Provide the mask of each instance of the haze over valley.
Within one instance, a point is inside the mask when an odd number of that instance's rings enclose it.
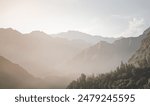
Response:
[[[150,65],[149,58],[149,49],[150,17],[149,13],[150,7],[150,0],[0,0],[0,88],[91,88],[149,88],[150,83],[149,69]]]
[[[31,79],[27,76],[33,77],[32,81],[36,81],[34,77],[38,78],[40,80],[36,82],[39,83],[43,81],[45,83],[40,85],[41,88],[64,88],[68,85],[71,80],[76,79],[80,74],[84,73],[88,75],[103,73],[109,72],[114,69],[122,62],[127,62],[135,52],[140,48],[141,42],[147,35],[150,31],[150,29],[148,29],[141,35],[137,37],[120,38],[116,38],[115,42],[107,42],[112,38],[104,38],[98,42],[92,43],[88,42],[81,37],[83,39],[78,38],[84,35],[85,39],[89,37],[89,36],[94,38],[95,36],[88,35],[80,32],[72,31],[71,33],[78,34],[79,37],[75,38],[69,39],[61,37],[55,35],[51,36],[43,32],[39,31],[34,31],[27,34],[23,34],[11,28],[6,29],[2,28],[0,30],[0,53],[2,57],[1,62],[1,70],[3,71],[6,69],[2,66],[8,67],[7,72],[12,78],[18,78],[10,74],[14,72],[19,78],[19,75],[22,79],[23,74],[18,74],[19,69],[11,69],[9,65],[5,64],[4,60],[7,61],[11,61],[9,64],[12,62],[19,65],[20,68],[23,68],[20,70],[24,70],[30,75],[25,75],[25,79]],[[63,36],[69,36],[70,32],[66,32]],[[17,67],[12,65],[11,65],[11,67]],[[9,60],[5,60],[6,57]],[[32,86],[33,88],[37,85]],[[22,87],[21,85],[18,87]],[[114,38],[111,39],[114,40]]]

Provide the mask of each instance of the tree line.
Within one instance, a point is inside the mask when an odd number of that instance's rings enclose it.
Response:
[[[96,75],[96,77],[94,74],[89,76],[84,75],[86,74],[81,74],[81,75],[78,79],[73,81],[69,84],[67,88],[70,89],[149,89],[150,87],[150,67],[146,67],[138,68],[133,65],[129,64],[125,64],[122,62],[121,61],[121,65],[115,69],[115,70],[108,73]]]

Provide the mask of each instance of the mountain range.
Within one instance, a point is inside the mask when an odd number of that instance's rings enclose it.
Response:
[[[1,56],[3,56],[14,62],[18,64],[27,70],[31,70],[30,71],[29,73],[33,74],[36,76],[41,77],[47,75],[50,71],[51,75],[55,73],[54,68],[56,64],[59,64],[71,58],[81,51],[83,49],[88,47],[90,45],[87,43],[83,43],[79,45],[78,46],[78,42],[72,42],[68,40],[61,38],[53,38],[43,32],[37,31],[32,32],[28,34],[23,34],[15,30],[8,28],[10,29],[0,29],[0,52]]]
[[[81,75],[77,80],[73,80],[67,87],[67,88],[72,89],[150,89],[150,29],[149,29],[145,31],[142,36],[146,35],[144,39],[143,39],[139,49],[132,55],[128,62],[124,64],[125,63],[121,62],[121,65],[116,67],[116,69],[110,72],[93,75],[90,75],[86,76],[85,74],[81,74]],[[108,59],[107,61],[109,61]]]
[[[8,64],[5,65],[8,67],[6,76],[11,78],[15,81],[19,80],[20,76],[26,76],[22,79],[30,79],[27,81],[36,79],[38,81],[35,83],[41,82],[45,82],[40,87],[55,88],[65,88],[68,83],[73,79],[78,77],[81,73],[90,74],[104,73],[115,69],[121,62],[121,61],[126,62],[129,60],[129,63],[134,64],[139,64],[139,60],[145,61],[149,63],[149,49],[145,50],[145,48],[149,47],[149,39],[143,39],[148,37],[150,32],[150,27],[141,35],[137,37],[119,38],[105,38],[97,36],[93,36],[80,32],[74,31],[70,31],[58,34],[50,35],[40,31],[34,31],[27,34],[23,34],[13,29],[9,28],[8,29],[0,28],[0,51],[1,61],[7,61]],[[19,69],[11,69],[9,64],[15,65],[14,64],[18,64]],[[22,84],[27,85],[20,80],[18,85],[23,88]],[[3,80],[6,80],[2,76],[6,74],[2,71],[0,78]],[[19,73],[18,70],[24,70],[20,71],[20,75],[16,74],[16,76],[11,73]],[[15,85],[10,87],[14,88],[19,86],[14,84]],[[4,70],[1,64],[0,71]],[[8,74],[10,70],[11,74]],[[27,74],[21,74],[25,72]],[[8,87],[5,84],[4,87]],[[140,47],[141,43],[143,45]],[[16,84],[19,82],[14,82]],[[17,80],[15,78],[14,80],[15,76]]]
[[[70,40],[81,40],[93,45],[94,44],[98,43],[100,41],[105,41],[109,43],[112,43],[116,40],[121,38],[106,37],[104,37],[96,35],[92,35],[77,31],[67,31],[69,32],[64,32],[57,34],[53,34],[50,36],[64,38]]]
[[[109,43],[105,41],[101,41],[98,43],[86,49],[85,49],[77,55],[65,65],[67,66],[65,67],[69,68],[64,70],[68,70],[80,74],[83,72],[86,74],[99,73],[110,72],[108,71],[113,70],[122,62],[127,62],[132,55],[134,54],[137,49],[139,49],[140,45],[141,45],[141,41],[146,37],[147,37],[150,31],[150,28],[149,28],[141,35],[137,37],[132,37],[124,38],[114,41],[113,43]]]

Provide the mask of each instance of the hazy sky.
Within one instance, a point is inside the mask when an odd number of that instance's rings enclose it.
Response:
[[[22,32],[23,33],[27,33],[34,30],[40,30],[44,31],[49,34],[63,32],[70,30],[76,30],[95,35],[99,35],[112,37],[125,36],[136,36],[140,34],[147,28],[150,26],[150,0],[0,0],[0,27],[11,27],[16,29]]]

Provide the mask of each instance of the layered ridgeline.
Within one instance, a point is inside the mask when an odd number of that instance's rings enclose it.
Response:
[[[4,89],[9,88],[7,89],[12,88],[42,88],[46,87],[45,83],[40,79],[36,78],[31,75],[24,69],[18,65],[13,63],[1,56],[0,57],[0,88],[6,88]]]
[[[69,72],[71,71],[76,73],[74,74],[79,74],[83,73],[87,74],[98,73],[110,72],[108,71],[113,70],[122,62],[120,61],[127,62],[128,60],[135,52],[140,46],[142,40],[147,36],[148,36],[147,33],[150,32],[150,29],[147,29],[143,34],[137,37],[134,37],[124,38],[114,41],[114,43],[108,43],[104,41],[100,41],[100,42],[86,49],[85,49],[80,53],[76,56],[63,67],[67,68],[64,70],[68,70]]]
[[[127,64],[123,64],[123,63],[113,71],[105,74],[100,74],[95,76],[93,75],[88,77],[87,78],[85,74],[82,74],[80,78],[79,77],[76,81],[72,81],[69,85],[68,88],[100,88],[100,89],[104,88],[108,89],[113,88],[150,88],[150,29],[149,29],[145,31],[146,37],[142,42],[140,47],[129,60],[129,63]]]
[[[8,28],[10,29],[0,29],[0,56],[2,56],[14,63],[17,64],[24,69],[30,74],[34,76],[42,78],[44,82],[49,86],[45,88],[65,88],[69,82],[78,77],[82,73],[88,74],[95,73],[93,74],[100,73],[104,73],[114,69],[121,61],[126,62],[132,55],[140,46],[142,40],[148,35],[149,29],[142,34],[142,35],[138,37],[134,37],[124,38],[117,40],[112,43],[105,42],[109,39],[100,42],[96,44],[89,42],[98,42],[93,40],[88,42],[82,38],[78,39],[79,37],[70,39],[64,38],[60,38],[60,34],[58,38],[57,35],[47,35],[45,32],[35,31],[28,34],[23,34],[15,30]],[[72,32],[65,32],[65,36],[73,35],[70,36],[75,36],[76,34],[80,36],[86,35],[89,36],[89,35],[83,33],[70,31]],[[75,35],[71,33],[76,33]]]
[[[57,37],[57,35],[49,35],[43,32],[39,31],[34,31],[30,33],[26,34],[23,34],[17,31],[10,28],[6,29],[1,28],[0,31],[0,55],[8,59],[14,63],[18,64],[34,76],[39,77],[44,79],[46,83],[48,83],[50,88],[63,88],[72,80],[72,76],[71,76],[66,72],[59,68],[64,63],[68,61],[78,54],[84,49],[87,48],[92,45],[91,43],[87,43],[87,42],[81,39],[70,39],[70,40],[63,38]],[[70,35],[70,32],[66,32],[65,35]],[[76,32],[79,36],[83,34],[82,33]]]
[[[17,31],[10,28],[8,29],[0,29],[0,56],[2,56],[8,59],[14,63],[18,64],[34,76],[41,78],[45,80],[45,82],[49,84],[49,88],[64,88],[68,83],[71,80],[69,76],[67,77],[63,74],[64,72],[55,70],[57,69],[54,68],[58,66],[57,65],[61,64],[66,61],[73,57],[77,54],[83,49],[89,47],[89,44],[84,42],[80,43],[75,41],[74,42],[61,38],[54,38],[48,35],[43,32],[37,31],[32,32],[28,34],[23,34]]]
[[[10,29],[0,29],[0,54],[5,57],[14,62],[20,65],[27,70],[30,70],[29,74],[30,73],[36,75],[34,76],[42,77],[49,74],[52,75],[56,74],[55,67],[57,67],[57,65],[63,63],[63,62],[68,60],[73,57],[83,49],[89,47],[89,44],[84,42],[81,43],[77,42],[74,41],[74,42],[61,38],[54,38],[48,35],[43,32],[37,31],[32,32],[28,34],[22,34],[19,32],[15,30],[8,28]]]
[[[100,41],[105,41],[109,43],[111,43],[118,39],[121,39],[119,38],[112,38],[114,37],[111,38],[99,36],[93,36],[89,34],[84,33],[77,31],[67,31],[69,32],[64,32],[57,34],[51,35],[51,36],[63,38],[70,40],[76,41],[77,40],[82,40],[90,44],[94,44],[93,45],[99,42]]]

